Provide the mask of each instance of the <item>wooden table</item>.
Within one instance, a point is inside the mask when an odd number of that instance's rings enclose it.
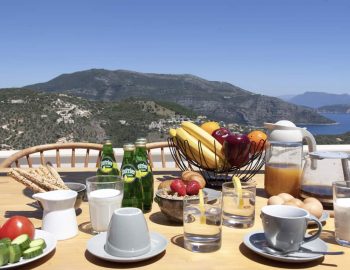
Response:
[[[244,235],[250,232],[262,229],[261,221],[259,216],[261,207],[265,205],[267,200],[264,196],[263,187],[263,175],[256,175],[255,179],[258,183],[256,207],[255,225],[248,229],[238,229],[223,227],[221,249],[212,253],[193,253],[183,248],[183,226],[169,223],[167,219],[160,213],[158,205],[154,202],[152,212],[145,215],[150,230],[163,234],[169,241],[166,251],[150,260],[131,264],[112,263],[98,259],[86,251],[87,242],[92,236],[89,229],[89,216],[88,203],[84,202],[81,207],[82,211],[77,217],[79,228],[79,234],[75,238],[63,241],[59,241],[55,251],[43,258],[24,266],[23,269],[95,269],[120,268],[165,269],[237,269],[303,268],[332,269],[348,269],[347,263],[350,259],[350,249],[337,245],[334,239],[334,221],[331,217],[326,223],[321,238],[328,243],[329,251],[342,250],[346,253],[340,256],[326,256],[322,259],[308,263],[294,264],[277,262],[263,258],[250,251],[243,243]],[[6,218],[15,215],[23,215],[29,217],[38,229],[41,225],[41,218],[42,212],[33,207],[33,201],[24,190],[22,185],[16,182],[11,177],[1,176],[0,181],[0,225],[4,222]],[[155,173],[155,186],[158,186],[160,180],[167,179],[179,175],[179,172],[162,171]]]

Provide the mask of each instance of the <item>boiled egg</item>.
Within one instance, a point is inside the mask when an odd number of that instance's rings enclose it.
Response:
[[[281,194],[276,195],[280,197],[286,202],[294,198],[293,196],[287,193],[279,193]]]
[[[281,197],[277,196],[271,196],[268,200],[267,204],[270,205],[280,205],[284,203],[285,202]]]
[[[306,210],[312,215],[319,219],[322,216],[323,212],[323,207],[318,204],[314,202],[308,202],[310,203],[305,203],[303,207],[302,208]]]

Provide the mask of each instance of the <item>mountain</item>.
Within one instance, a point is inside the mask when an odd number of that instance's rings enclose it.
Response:
[[[60,92],[95,100],[127,100],[131,98],[173,102],[185,107],[199,114],[205,115],[212,119],[225,121],[227,123],[236,123],[261,126],[265,122],[275,122],[281,119],[287,119],[297,123],[331,123],[334,122],[320,115],[314,110],[297,106],[283,101],[278,98],[255,94],[229,83],[214,81],[210,81],[191,75],[152,74],[121,70],[113,71],[101,69],[92,69],[68,74],[63,74],[45,83],[40,83],[26,86],[25,88],[47,92]]]
[[[50,143],[69,141],[91,142],[102,143],[107,136],[111,139],[115,147],[122,147],[123,143],[135,141],[137,137],[146,137],[151,141],[165,140],[166,127],[160,119],[166,119],[171,122],[179,115],[195,114],[177,104],[168,103],[158,104],[153,101],[135,100],[109,102],[88,100],[83,98],[60,93],[46,93],[24,89],[1,89],[0,94],[0,149],[21,149],[31,146]]]
[[[279,96],[276,97],[278,98],[288,102],[290,100],[296,96],[297,95],[281,95]]]
[[[314,108],[316,108],[328,105],[341,104],[350,104],[350,95],[348,94],[333,94],[321,92],[305,92],[305,93],[298,95],[297,95],[291,99],[287,100],[290,102],[295,104],[309,107]]]
[[[319,107],[318,110],[320,113],[341,113],[346,114],[346,113],[350,114],[350,104],[337,104],[333,105],[330,105]]]

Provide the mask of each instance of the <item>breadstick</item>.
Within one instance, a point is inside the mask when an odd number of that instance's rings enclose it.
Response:
[[[13,169],[16,171],[22,176],[26,178],[30,181],[33,182],[41,187],[45,189],[52,190],[57,190],[61,189],[61,188],[57,186],[50,183],[40,176],[36,176],[36,177],[24,170],[19,168]]]
[[[32,191],[37,193],[38,192],[46,192],[46,190],[45,190],[36,184],[28,180],[17,172],[15,170],[11,169],[8,173],[8,175],[15,179],[17,182],[21,183],[32,190]]]
[[[50,173],[56,181],[55,180],[55,185],[56,185],[62,188],[63,189],[68,189],[68,187],[67,187],[62,179],[58,173],[55,169],[51,164],[52,163],[48,163],[47,162],[46,167]]]

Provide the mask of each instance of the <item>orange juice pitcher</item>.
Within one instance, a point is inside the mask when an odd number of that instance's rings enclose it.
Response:
[[[316,143],[314,138],[311,133],[304,129],[295,126],[292,122],[285,120],[281,120],[274,124],[269,123],[265,123],[265,127],[269,129],[269,136],[266,150],[265,173],[265,191],[270,196],[277,195],[280,193],[289,193],[295,197],[299,197],[302,171],[303,147],[303,139],[305,139],[309,146],[309,151],[316,151]]]

